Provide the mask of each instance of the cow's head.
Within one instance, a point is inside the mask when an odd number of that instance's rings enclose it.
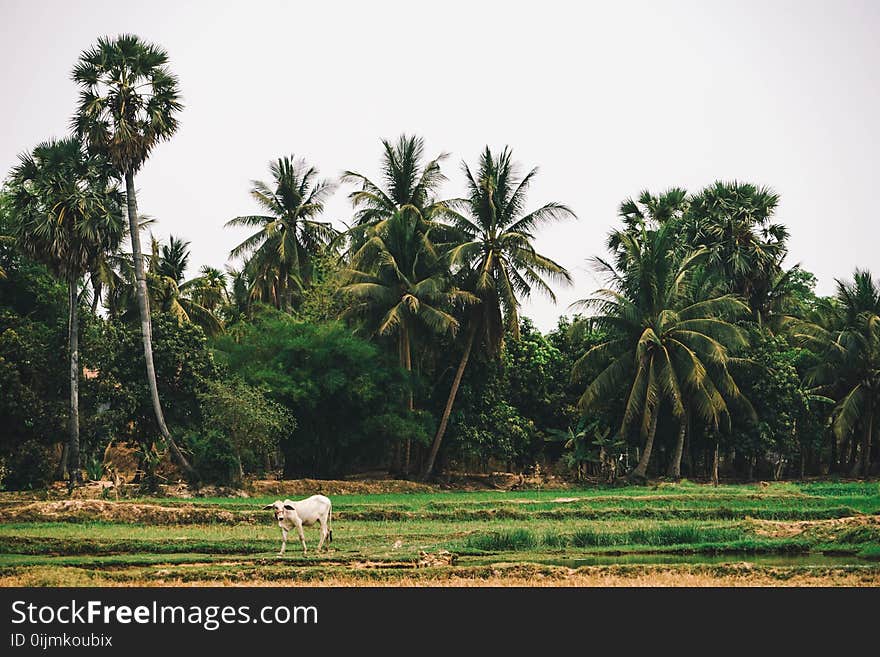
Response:
[[[283,520],[285,515],[285,511],[295,511],[294,507],[279,500],[276,501],[263,507],[264,510],[273,510],[275,518],[279,522]]]

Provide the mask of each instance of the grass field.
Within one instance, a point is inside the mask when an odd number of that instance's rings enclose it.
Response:
[[[141,585],[174,586],[196,584],[285,585],[880,585],[880,484],[873,482],[748,485],[714,487],[685,483],[645,487],[528,491],[436,492],[332,496],[334,540],[329,551],[317,554],[317,529],[306,529],[310,552],[304,557],[292,535],[285,558],[277,558],[281,534],[269,513],[259,508],[276,497],[174,499],[76,500],[54,501],[0,494],[0,585]]]

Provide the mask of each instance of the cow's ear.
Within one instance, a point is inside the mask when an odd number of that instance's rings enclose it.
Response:
[[[295,509],[296,508],[291,505],[287,504],[283,504],[284,508],[291,511],[294,511]]]
[[[265,506],[264,505],[263,510],[268,510],[274,508],[274,506],[273,504],[269,504]]]

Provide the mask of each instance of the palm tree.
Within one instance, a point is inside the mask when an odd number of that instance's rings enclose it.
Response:
[[[434,211],[442,207],[442,203],[434,200],[440,185],[446,180],[440,169],[440,162],[448,156],[444,153],[423,165],[424,151],[424,139],[413,136],[401,135],[395,144],[383,139],[382,185],[374,183],[365,175],[346,170],[341,177],[342,183],[354,183],[361,187],[349,195],[355,209],[354,226],[366,226],[388,219],[398,210],[409,207],[416,210],[429,220]]]
[[[205,265],[199,269],[199,277],[190,281],[190,298],[210,312],[214,313],[223,305],[229,303],[230,299],[226,284],[226,274],[218,269]]]
[[[824,316],[811,321],[791,320],[793,334],[796,340],[820,354],[820,363],[808,373],[808,383],[815,384],[815,391],[837,399],[833,415],[833,427],[837,440],[852,435],[855,442],[855,431],[862,430],[859,458],[853,462],[851,476],[867,476],[871,469],[871,447],[880,410],[880,285],[867,270],[855,270],[853,282],[837,281],[836,305],[827,307]]]
[[[52,271],[67,282],[69,294],[69,350],[70,402],[68,456],[67,466],[71,488],[80,481],[78,392],[80,375],[78,341],[78,287],[82,278],[102,255],[117,248],[124,232],[122,208],[124,197],[118,188],[113,169],[104,159],[86,153],[80,141],[74,137],[41,143],[30,153],[22,156],[10,176],[15,235],[23,250],[49,266]]]
[[[412,371],[412,340],[420,326],[433,334],[449,334],[454,336],[460,324],[446,308],[470,303],[475,300],[472,296],[449,285],[448,275],[435,245],[431,241],[431,227],[426,225],[420,213],[412,207],[405,207],[384,220],[370,226],[363,245],[351,256],[350,267],[342,272],[343,282],[341,291],[353,300],[345,314],[365,316],[377,335],[397,335],[399,363],[408,373]],[[413,395],[411,387],[408,392],[407,408],[413,411]],[[404,471],[409,469],[409,440]]]
[[[464,163],[469,193],[466,199],[449,202],[454,211],[445,213],[451,216],[457,233],[456,243],[449,245],[448,261],[457,274],[467,281],[466,287],[479,301],[468,314],[468,328],[463,351],[422,476],[426,480],[431,474],[448,422],[458,389],[478,333],[490,354],[496,354],[500,348],[505,328],[515,340],[519,338],[519,299],[529,297],[534,288],[555,300],[555,296],[547,280],[569,284],[570,277],[566,269],[549,258],[536,252],[533,245],[535,229],[543,224],[576,215],[566,206],[553,201],[529,212],[525,211],[526,192],[538,169],[533,169],[523,177],[519,177],[510,149],[506,148],[496,157],[487,146],[481,157],[476,177]]]
[[[176,462],[190,479],[197,478],[197,474],[178,447],[166,425],[158,392],[152,349],[152,331],[147,283],[140,243],[136,192],[134,178],[153,150],[160,142],[170,139],[178,127],[177,113],[182,109],[177,79],[167,68],[168,56],[164,49],[145,42],[133,35],[122,35],[115,38],[101,38],[94,47],[82,53],[72,73],[72,78],[81,88],[77,113],[72,122],[75,132],[85,139],[90,150],[104,154],[125,180],[129,228],[137,287],[137,295],[143,340],[147,378],[158,427]]]
[[[201,276],[187,281],[183,280],[184,271],[190,256],[187,243],[171,236],[169,240],[170,246],[162,245],[153,237],[152,242],[152,255],[147,275],[151,306],[156,311],[172,314],[180,323],[192,323],[200,326],[209,337],[223,331],[223,324],[213,311],[199,302],[205,291],[205,279]]]
[[[160,257],[154,258],[155,266],[155,273],[159,275],[168,277],[178,283],[183,281],[190,255],[189,247],[190,242],[179,239],[172,235],[169,238],[169,244],[160,246]]]
[[[736,181],[729,183],[720,181],[703,190],[692,199],[683,226],[683,234],[693,247],[703,246],[709,251],[708,265],[721,273],[722,280],[726,281],[730,292],[740,295],[750,306],[758,321],[762,321],[758,301],[762,297],[761,289],[769,287],[779,271],[787,250],[788,231],[784,225],[771,223],[780,197],[770,189]]]
[[[729,418],[728,402],[742,397],[727,368],[731,349],[747,345],[744,332],[728,320],[748,310],[743,303],[730,295],[685,302],[689,277],[706,253],[702,249],[685,256],[676,255],[677,223],[669,222],[650,230],[644,227],[622,231],[615,237],[626,267],[621,271],[597,258],[597,265],[611,277],[611,288],[598,290],[595,297],[579,303],[598,309],[598,313],[586,320],[607,333],[607,339],[589,349],[576,363],[573,370],[573,379],[579,380],[590,374],[590,380],[579,401],[579,408],[586,413],[625,391],[625,407],[620,430],[622,436],[637,419],[646,443],[631,478],[645,479],[652,451],[661,404],[667,403],[682,427],[688,411],[716,427]]]
[[[273,180],[271,186],[261,181],[252,181],[251,195],[267,214],[239,216],[227,222],[225,226],[243,226],[259,229],[231,251],[230,256],[234,258],[244,255],[251,256],[245,266],[251,274],[251,298],[271,302],[278,308],[290,309],[295,292],[310,282],[313,274],[314,259],[330,245],[338,234],[329,223],[316,221],[324,210],[324,202],[336,187],[329,182],[317,179],[319,171],[302,160],[289,156],[270,163],[270,170]]]

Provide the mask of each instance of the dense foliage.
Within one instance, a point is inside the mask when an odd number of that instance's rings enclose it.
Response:
[[[137,212],[134,178],[158,143],[173,136],[182,107],[165,51],[126,34],[83,53],[73,74],[82,91],[73,126],[77,137],[41,145],[10,174],[0,201],[0,469],[8,487],[39,487],[69,471],[72,486],[81,474],[76,453],[97,477],[107,445],[125,443],[138,449],[139,476],[148,488],[179,472],[194,482],[238,483],[246,475],[339,476],[375,469],[428,477],[440,470],[553,468],[579,478],[777,478],[839,472],[867,476],[880,464],[880,283],[860,269],[828,299],[815,295],[815,276],[797,266],[787,267],[789,229],[774,218],[780,197],[772,190],[752,183],[718,181],[693,193],[679,187],[624,200],[604,247],[595,244],[590,261],[607,280],[599,291],[584,290],[580,313],[544,336],[519,310],[523,300],[572,282],[567,269],[534,247],[542,226],[575,217],[561,201],[531,207],[528,193],[538,169],[520,169],[510,149],[483,149],[475,166],[461,163],[465,198],[445,198],[447,153],[428,160],[420,137],[382,140],[380,179],[347,170],[339,181],[326,180],[303,158],[282,157],[271,162],[269,182],[252,181],[253,212],[229,219],[227,225],[249,227],[251,234],[228,254],[236,266],[191,270],[189,243],[173,235],[142,250],[140,235],[155,223]],[[324,217],[324,204],[339,184],[352,186],[350,228],[340,233]],[[179,470],[159,468],[167,452]],[[127,234],[120,217],[123,206],[129,211]]]

